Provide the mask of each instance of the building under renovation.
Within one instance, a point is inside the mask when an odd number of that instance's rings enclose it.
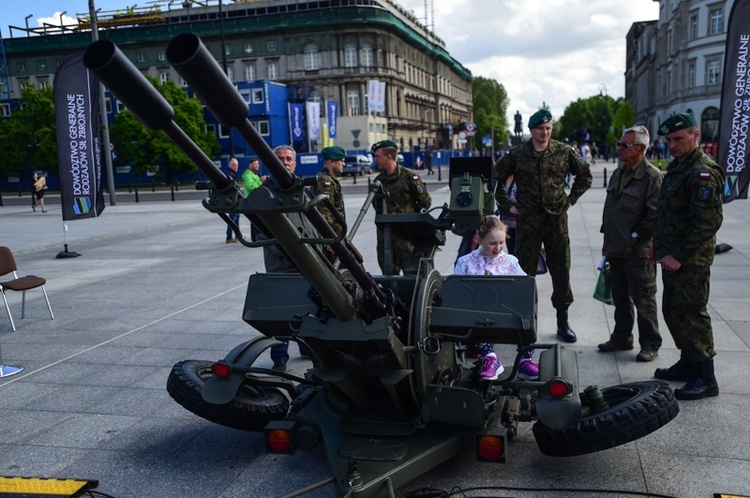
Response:
[[[97,29],[99,38],[112,40],[143,73],[164,81],[183,83],[165,58],[166,44],[177,34],[188,32],[197,34],[217,60],[224,65],[228,77],[237,84],[263,80],[286,85],[289,103],[319,102],[320,118],[325,123],[327,102],[338,102],[338,131],[336,143],[350,150],[366,150],[375,141],[385,138],[393,139],[407,152],[423,147],[448,149],[469,147],[454,137],[452,130],[457,123],[472,121],[472,74],[446,52],[444,42],[428,27],[427,14],[423,20],[391,0],[342,0],[308,1],[299,0],[191,1],[176,2],[172,0],[113,11],[99,11],[95,20],[87,13],[77,13],[78,24],[27,28],[10,26],[10,35],[2,39],[8,90],[4,98],[19,98],[22,85],[31,84],[42,87],[52,84],[55,69],[68,55],[84,49],[92,40],[92,25]],[[320,149],[322,142],[301,144],[312,152]]]

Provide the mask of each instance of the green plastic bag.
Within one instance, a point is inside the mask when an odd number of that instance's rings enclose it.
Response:
[[[610,281],[610,271],[609,264],[606,264],[599,274],[593,294],[593,297],[597,300],[609,305],[615,305],[612,297]]]

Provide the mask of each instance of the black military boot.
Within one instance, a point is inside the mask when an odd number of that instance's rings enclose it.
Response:
[[[683,381],[691,381],[694,376],[695,365],[688,361],[685,356],[681,356],[677,363],[668,368],[657,368],[654,374],[654,377],[664,380]]]
[[[577,341],[576,333],[570,328],[568,320],[568,312],[567,308],[564,309],[557,309],[557,334],[562,340],[566,342],[573,343]]]
[[[714,364],[713,359],[707,359],[697,365],[695,377],[683,387],[674,391],[675,398],[681,400],[695,400],[719,395],[719,388],[714,373]]]

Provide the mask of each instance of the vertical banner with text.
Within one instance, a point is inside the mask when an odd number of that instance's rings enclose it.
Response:
[[[750,72],[748,53],[750,46],[750,0],[736,0],[730,12],[726,44],[721,99],[719,134],[718,161],[724,172],[725,178],[724,202],[730,202],[735,199],[747,199],[750,180],[750,173],[747,169],[747,154],[750,143],[748,136],[750,124]]]
[[[303,130],[303,104],[299,103],[290,103],[291,125],[291,133],[293,141],[302,141],[304,137]]]
[[[308,140],[318,140],[320,137],[320,102],[307,102],[306,105],[307,120],[308,126]]]
[[[55,115],[63,220],[73,220],[100,216],[104,208],[104,200],[101,188],[101,161],[99,131],[100,121],[99,94],[99,81],[82,65],[83,51],[69,57],[60,64],[54,76],[53,84]]]
[[[327,101],[327,116],[328,138],[332,140],[337,139],[337,123],[338,107],[339,103],[336,101]]]

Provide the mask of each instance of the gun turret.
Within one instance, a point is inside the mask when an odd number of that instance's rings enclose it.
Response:
[[[392,299],[375,282],[358,259],[356,251],[342,237],[337,235],[313,204],[300,179],[288,172],[247,118],[248,110],[246,102],[196,35],[188,33],[176,36],[169,44],[166,53],[169,61],[223,125],[237,129],[271,172],[275,182],[268,182],[254,191],[251,199],[244,199],[238,187],[195,144],[173,120],[174,112],[169,104],[111,41],[103,40],[92,43],[84,52],[84,64],[150,129],[163,131],[209,179],[210,197],[204,200],[204,206],[214,213],[242,212],[268,232],[302,273],[334,316],[344,323],[358,317],[368,322],[387,315],[394,307],[390,305]],[[319,232],[321,238],[303,239],[296,228],[283,213],[294,211],[301,212]],[[314,246],[313,242],[329,244],[344,268],[348,270],[346,279],[332,267]]]

